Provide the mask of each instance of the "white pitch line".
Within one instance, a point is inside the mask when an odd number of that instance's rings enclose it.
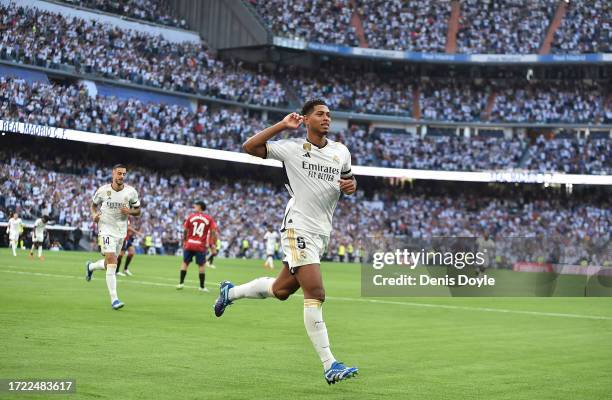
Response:
[[[435,308],[468,311],[492,312],[510,314],[571,318],[579,319],[602,320],[612,321],[612,317],[606,316],[601,316],[577,314],[531,311],[493,308],[477,307],[461,306],[438,304],[396,301],[360,298],[336,297],[327,297],[327,299],[354,302],[362,302],[378,304],[397,305],[413,307]],[[25,275],[59,278],[78,279],[83,280],[85,277],[71,275],[53,274],[24,271],[0,270],[1,272]],[[132,283],[151,286],[166,287],[177,287],[173,284],[144,281],[131,279],[122,279],[120,282]],[[218,286],[221,283],[210,282]],[[302,297],[300,294],[293,297]]]

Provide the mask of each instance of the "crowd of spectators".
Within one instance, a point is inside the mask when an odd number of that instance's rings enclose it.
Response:
[[[204,43],[176,43],[165,40],[162,36],[156,36],[132,30],[121,29],[106,23],[78,18],[68,18],[58,14],[26,7],[0,5],[0,58],[56,69],[68,66],[81,73],[97,75],[112,79],[118,79],[158,88],[234,100],[246,103],[275,106],[286,104],[284,87],[267,74],[246,69],[240,62],[223,62],[213,57]]]
[[[556,194],[523,195],[520,189],[505,190],[497,194],[468,191],[461,194],[429,193],[419,188],[409,191],[400,187],[385,186],[367,194],[362,190],[355,195],[343,197],[336,211],[330,250],[341,244],[355,243],[364,236],[365,228],[369,237],[384,236],[405,236],[417,238],[443,236],[540,237],[558,236],[581,240],[590,237],[610,238],[612,222],[612,208],[609,200],[600,196],[585,199],[560,196]],[[180,242],[183,220],[190,211],[193,199],[204,198],[208,205],[208,211],[219,224],[224,251],[229,257],[242,254],[241,243],[245,239],[251,244],[247,256],[262,257],[264,248],[263,237],[267,223],[277,227],[281,220],[288,195],[282,187],[266,183],[235,179],[224,181],[222,177],[192,176],[143,168],[130,167],[126,182],[139,190],[143,210],[142,217],[135,220],[135,227],[144,235],[151,236],[169,251],[174,251]],[[78,161],[58,155],[51,159],[43,159],[32,152],[20,154],[0,152],[1,161],[0,168],[0,211],[6,216],[11,211],[18,211],[23,219],[30,220],[43,214],[48,215],[57,223],[77,226],[84,231],[95,230],[89,211],[92,193],[101,185],[107,183],[109,171],[92,161]],[[142,237],[137,237],[136,246],[142,246]]]
[[[605,139],[585,139],[581,138],[567,139],[547,139],[543,136],[539,136],[534,145],[529,147],[527,154],[526,168],[540,172],[550,172],[559,171],[567,173],[586,174],[610,174],[612,171],[612,141]]]
[[[265,127],[265,122],[258,118],[251,118],[245,110],[238,109],[234,111],[224,108],[214,110],[203,104],[194,112],[182,106],[151,103],[146,103],[136,100],[119,100],[114,97],[90,96],[84,85],[70,85],[66,86],[36,82],[30,85],[20,79],[0,77],[0,118],[51,126],[158,141],[227,150],[240,151],[240,145],[247,138]]]
[[[149,234],[155,242],[160,240],[168,247],[176,246],[182,235],[182,222],[192,209],[194,199],[204,199],[210,208],[210,212],[218,222],[224,239],[231,246],[237,245],[243,237],[263,243],[266,221],[277,223],[277,213],[283,209],[288,197],[268,184],[251,185],[248,180],[229,183],[207,179],[201,176],[189,177],[178,174],[164,174],[151,170],[130,167],[126,183],[136,187],[140,194],[143,211],[142,217],[134,220],[134,227],[144,235],[138,237],[138,245]],[[2,190],[0,197],[0,208],[6,216],[10,210],[18,211],[22,219],[34,219],[41,215],[49,215],[57,224],[75,226],[84,231],[95,230],[90,211],[91,198],[96,189],[109,181],[109,171],[96,163],[74,160],[60,155],[50,160],[39,160],[33,155],[26,159],[3,152],[0,168],[0,186]]]
[[[553,53],[572,54],[597,53],[608,53],[612,52],[612,5],[609,0],[572,0],[567,6],[567,10],[564,18],[559,28],[555,33],[551,49]]]
[[[357,70],[326,67],[314,72],[301,69],[292,69],[281,74],[282,79],[295,90],[299,97],[304,99],[323,98],[333,110],[365,113],[412,116],[413,90],[412,80],[397,76],[384,76],[373,72],[367,73]]]
[[[329,2],[301,2],[294,0],[254,1],[257,9],[267,24],[276,35],[287,37],[298,37],[309,41],[354,46],[358,46],[354,28],[350,25],[351,15],[358,15],[361,20],[366,42],[369,48],[437,53],[445,53],[448,26],[451,12],[451,1],[356,0],[353,4],[345,0]],[[535,54],[539,51],[559,4],[558,0],[531,1],[527,0],[505,0],[484,2],[480,0],[461,0],[459,26],[457,34],[457,52],[466,54],[483,53],[508,54]],[[607,0],[572,0],[567,6],[567,12],[555,34],[552,51],[558,53],[612,52],[612,7]]]
[[[356,112],[413,116],[414,88],[420,88],[419,102],[423,119],[466,122],[481,120],[490,94],[494,88],[497,95],[489,120],[499,122],[600,122],[611,112],[602,106],[607,93],[602,93],[601,84],[589,85],[570,80],[535,83],[505,81],[462,81],[458,79],[422,79],[418,81],[405,75],[363,71],[357,68],[327,66],[323,73],[294,68],[287,72],[275,74],[247,69],[238,62],[218,60],[211,55],[204,44],[172,43],[161,38],[78,18],[68,19],[60,15],[29,8],[0,5],[0,58],[55,68],[69,65],[78,71],[160,88],[204,95],[247,103],[272,106],[287,106],[289,95],[284,87],[291,87],[300,98],[323,97],[333,109]],[[489,7],[499,7],[494,1]],[[516,0],[508,4],[520,4]],[[535,7],[534,3],[529,3],[528,7]]]
[[[275,35],[295,39],[332,44],[338,44],[350,46],[359,46],[354,27],[350,25],[352,13],[349,0],[313,0],[309,1],[295,0],[255,0],[253,2],[256,9],[263,19],[268,27]]]
[[[462,0],[461,7],[460,29],[457,34],[457,52],[462,53],[528,54],[537,53],[542,43],[557,6],[558,0],[531,1],[527,0],[507,0],[484,2],[477,0]]]
[[[250,115],[248,111],[239,109],[215,108],[203,104],[195,111],[176,105],[146,103],[136,100],[119,100],[113,97],[90,96],[85,86],[49,84],[37,82],[30,85],[20,79],[0,77],[0,119],[4,119],[93,132],[231,151],[241,151],[241,145],[247,138],[271,124],[256,113]],[[352,152],[354,164],[398,168],[472,171],[522,167],[521,161],[528,143],[517,137],[511,139],[479,137],[468,138],[456,136],[427,136],[423,137],[382,129],[366,129],[356,124],[347,129],[331,132],[330,138],[345,143]],[[586,171],[610,173],[612,169],[609,164],[595,164],[593,160],[588,163],[592,167],[582,167],[584,162],[575,157],[569,158],[550,151],[547,158],[560,158],[554,165],[561,167],[560,171]],[[609,145],[595,146],[580,155],[589,154],[598,159],[609,155]],[[587,148],[579,144],[577,150]],[[593,145],[590,141],[583,145]]]
[[[357,11],[361,17],[365,36],[370,48],[435,53],[445,53],[445,48],[448,22],[450,15],[450,1],[435,1],[419,0],[407,2],[400,0],[357,0]]]
[[[492,88],[485,84],[477,85],[475,83],[454,79],[443,80],[429,80],[423,81],[419,84],[420,92],[420,100],[421,114],[423,119],[432,120],[444,120],[462,122],[480,121],[482,117]]]
[[[76,19],[66,20],[57,14],[35,11],[24,12],[22,8],[13,5],[9,9],[3,5],[0,9],[4,17],[0,22],[4,25],[14,25],[3,36],[16,36],[10,45],[24,47],[24,51],[37,62],[55,66],[66,63],[85,70],[162,87],[172,84],[178,76],[183,76],[174,87],[181,88],[181,83],[191,91],[200,91],[201,82],[209,79],[189,79],[185,71],[172,72],[180,68],[194,71],[192,63],[202,66],[215,61],[201,54],[207,52],[194,46],[160,44],[160,39]],[[355,28],[350,24],[353,13],[360,17],[368,47],[373,48],[438,53],[444,53],[451,6],[449,1],[444,1],[356,0],[352,6],[349,0],[324,1],[320,0],[306,2],[294,0],[254,1],[255,8],[273,33],[280,36],[324,43],[359,46]],[[457,53],[533,54],[538,52],[559,2],[555,0],[532,1],[522,0],[506,0],[486,2],[475,0],[462,0],[459,29],[457,35]],[[552,46],[553,53],[575,53],[612,52],[612,6],[605,0],[574,0],[567,5],[567,12],[555,34]],[[132,0],[121,2],[110,0],[61,0],[69,3],[172,26],[186,28],[186,22],[172,16],[168,2],[164,0]],[[125,51],[127,47],[136,48],[146,56],[130,60]],[[101,52],[101,47],[111,44],[112,52]],[[182,60],[173,66],[168,54]],[[39,43],[31,39],[37,33],[43,33],[34,39],[47,38]],[[161,57],[162,65],[155,65],[152,59],[158,62]],[[83,57],[69,54],[83,52]],[[171,81],[167,80],[168,75],[174,75]]]
[[[187,29],[187,24],[185,20],[173,17],[168,0],[124,0],[120,1],[116,0],[59,0],[67,3],[83,7],[99,10],[110,13],[147,21],[163,25]]]
[[[393,168],[401,168],[456,171],[473,171],[499,169],[517,168],[527,145],[523,140],[516,139],[510,140],[504,138],[480,137],[467,138],[455,136],[430,136],[420,137],[402,133],[397,133],[383,129],[376,129],[369,132],[357,126],[353,126],[349,130],[339,133],[334,137],[346,144],[359,165],[372,165]]]
[[[507,82],[503,85],[497,85],[497,95],[490,119],[494,121],[523,122],[527,121],[540,122],[587,123],[596,123],[601,122],[605,114],[604,105],[604,96],[597,84],[587,84],[569,81],[542,81],[537,83],[531,83],[526,85]]]

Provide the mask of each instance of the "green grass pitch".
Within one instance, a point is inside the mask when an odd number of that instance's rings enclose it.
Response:
[[[327,263],[322,266],[327,296],[324,313],[335,357],[360,368],[359,377],[328,387],[322,376],[322,368],[303,327],[301,292],[286,302],[272,300],[243,300],[230,307],[222,318],[216,319],[212,311],[219,281],[229,279],[238,284],[267,273],[259,260],[216,260],[217,270],[207,270],[208,294],[196,291],[197,271],[192,265],[184,291],[176,291],[180,258],[137,255],[130,266],[136,276],[119,279],[118,292],[126,307],[119,311],[111,310],[103,272],[97,271],[89,284],[83,279],[85,260],[99,258],[95,254],[68,252],[57,253],[45,252],[46,261],[30,260],[22,250],[15,258],[5,249],[0,250],[0,378],[77,378],[77,394],[51,396],[55,399],[497,399],[609,399],[612,387],[612,298],[360,298],[360,271],[357,265]],[[46,395],[0,395],[7,398],[42,398]]]

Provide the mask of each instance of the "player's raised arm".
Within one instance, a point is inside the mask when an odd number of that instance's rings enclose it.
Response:
[[[243,143],[242,148],[248,154],[262,158],[266,158],[267,154],[266,146],[266,142],[281,132],[286,129],[297,129],[303,121],[304,117],[296,113],[291,113],[284,117],[283,120],[259,132]]]

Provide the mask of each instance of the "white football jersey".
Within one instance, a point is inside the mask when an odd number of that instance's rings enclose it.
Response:
[[[327,144],[320,149],[305,138],[294,138],[276,141],[266,142],[267,158],[275,159],[282,162],[287,178],[286,187],[292,197],[288,203],[282,223],[281,230],[289,228],[301,229],[313,233],[329,236],[332,228],[332,219],[340,194],[339,181],[341,177],[345,179],[352,177],[350,152],[344,144],[327,139]]]
[[[44,237],[44,233],[46,226],[45,222],[40,218],[39,218],[35,221],[34,226],[34,234],[36,238],[39,238]]]
[[[137,191],[132,187],[128,185],[124,185],[123,189],[119,191],[115,191],[110,184],[106,184],[98,189],[94,195],[92,202],[98,206],[98,210],[101,214],[98,224],[99,235],[107,235],[123,239],[127,235],[128,219],[128,215],[123,215],[120,211],[121,207],[134,208],[140,207],[139,197]]]
[[[264,239],[267,253],[270,254],[274,253],[275,249],[275,246],[280,236],[277,231],[267,231],[264,235]]]
[[[21,229],[22,223],[22,222],[21,218],[10,218],[8,222],[8,233],[11,234],[15,235],[19,233]]]

